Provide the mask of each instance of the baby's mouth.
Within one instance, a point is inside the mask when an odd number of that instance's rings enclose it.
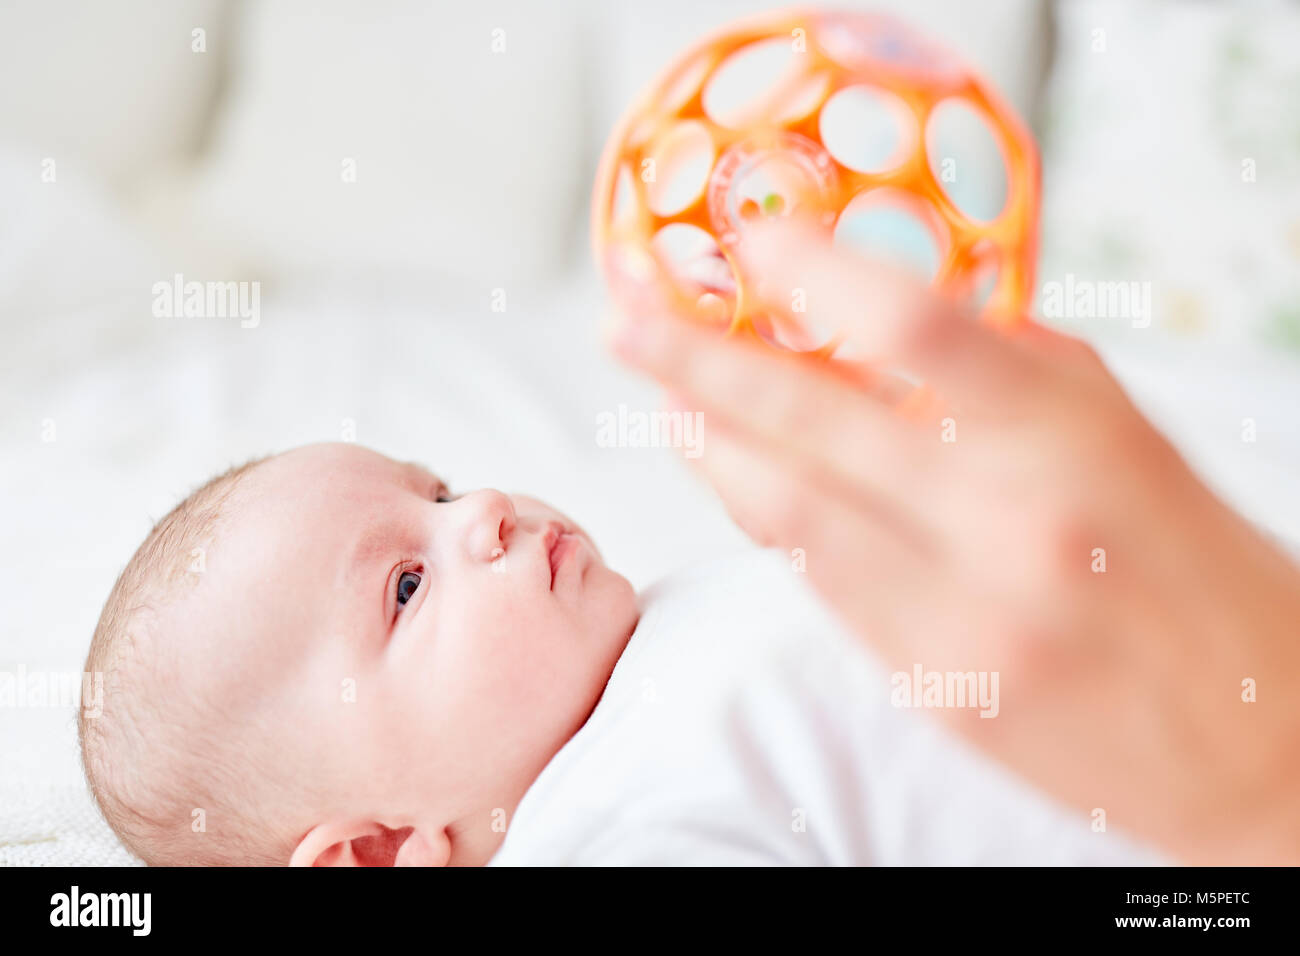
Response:
[[[546,537],[550,569],[551,573],[550,588],[554,590],[556,576],[561,565],[572,552],[574,547],[578,543],[576,536],[558,524],[547,528]]]

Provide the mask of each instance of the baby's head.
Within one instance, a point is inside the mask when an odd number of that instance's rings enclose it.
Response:
[[[637,620],[636,596],[627,581],[604,565],[591,541],[565,517],[536,500],[485,489],[455,496],[429,471],[350,444],[304,447],[221,475],[193,494],[155,527],[114,586],[94,635],[86,671],[104,674],[103,714],[79,722],[87,777],[107,820],[131,850],[152,864],[428,864],[485,862],[500,844],[508,817],[544,765],[588,718]]]

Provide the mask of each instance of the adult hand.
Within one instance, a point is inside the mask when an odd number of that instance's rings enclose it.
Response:
[[[791,319],[839,328],[872,369],[904,369],[940,396],[904,415],[873,378],[713,332],[674,314],[633,271],[623,270],[614,290],[625,313],[613,340],[620,357],[663,382],[682,406],[705,414],[701,467],[739,524],[760,544],[803,549],[809,580],[855,631],[900,670],[998,672],[1000,699],[997,719],[979,719],[973,709],[939,711],[961,734],[1050,793],[1142,835],[1188,862],[1300,862],[1300,570],[1210,492],[1134,407],[1089,346],[1026,320],[1007,329],[980,323],[921,283],[837,248],[808,228],[786,222],[747,234],[742,267],[762,280],[762,306]]]

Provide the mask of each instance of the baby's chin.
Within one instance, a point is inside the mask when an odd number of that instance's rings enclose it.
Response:
[[[616,612],[611,619],[619,621],[621,634],[617,639],[617,653],[621,654],[628,642],[640,618],[640,603],[635,589],[626,577],[602,565],[605,572],[611,579],[610,586],[615,595],[614,602]]]
[[[565,597],[578,602],[578,610],[584,621],[583,630],[596,639],[591,644],[609,650],[614,658],[621,654],[639,618],[640,610],[636,591],[626,577],[609,567],[583,537],[582,549],[586,554],[576,555],[557,571],[556,592],[568,592]],[[582,567],[584,561],[590,564]]]

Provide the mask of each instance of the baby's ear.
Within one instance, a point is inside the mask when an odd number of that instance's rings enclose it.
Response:
[[[289,866],[441,866],[446,864],[450,854],[450,846],[444,832],[439,831],[431,841],[412,827],[392,829],[370,820],[351,820],[316,826],[302,839],[291,857]]]
[[[413,828],[408,828],[406,837],[402,842],[391,865],[396,866],[430,867],[446,865],[450,856],[450,844],[444,831],[437,831],[432,841]]]

